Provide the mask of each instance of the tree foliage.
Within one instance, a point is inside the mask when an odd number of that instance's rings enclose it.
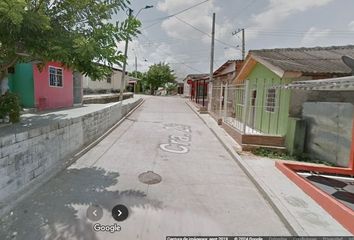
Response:
[[[0,95],[0,120],[4,120],[7,117],[9,117],[10,122],[15,123],[20,121],[20,111],[21,111],[19,98],[16,94],[8,92],[7,91],[4,95]]]
[[[177,92],[178,87],[177,83],[168,82],[170,83],[166,83],[165,86],[167,93],[168,94],[174,94],[172,93]]]
[[[132,71],[134,72],[130,72],[129,75],[129,76],[134,77],[135,77],[141,80],[142,79],[143,79],[145,75],[146,74],[139,71]]]
[[[5,73],[7,69],[17,62],[23,62],[40,61],[44,63],[48,61],[60,61],[66,66],[79,71],[95,79],[100,79],[110,74],[111,68],[94,63],[99,61],[109,66],[118,65],[125,61],[124,56],[116,47],[118,42],[137,34],[140,23],[137,19],[131,18],[119,23],[112,23],[112,15],[127,8],[130,0],[0,0],[0,72]]]
[[[151,66],[150,65],[149,69],[142,80],[149,86],[151,86],[152,87],[150,89],[152,93],[154,89],[155,90],[159,87],[164,87],[166,83],[173,82],[174,82],[176,78],[173,72],[173,71],[168,64],[164,63],[159,63]]]

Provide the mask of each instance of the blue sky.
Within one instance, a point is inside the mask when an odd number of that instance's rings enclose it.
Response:
[[[354,44],[354,0],[348,0],[210,0],[200,5],[173,17],[161,19],[206,0],[132,0],[131,7],[136,12],[146,5],[154,5],[154,8],[142,11],[138,17],[142,22],[142,33],[130,44],[128,58],[128,70],[134,70],[134,57],[137,56],[138,62],[138,70],[146,71],[149,65],[160,62],[168,62],[175,71],[178,77],[182,78],[189,73],[209,72],[210,46],[210,38],[212,13],[216,12],[216,27],[215,62],[214,69],[229,59],[239,59],[241,55],[240,47],[241,43],[241,36],[233,36],[232,32],[239,28],[245,28],[246,36],[246,51],[253,49],[293,47],[306,47]],[[125,44],[121,43],[118,48],[123,49]],[[121,19],[122,16],[116,18]]]

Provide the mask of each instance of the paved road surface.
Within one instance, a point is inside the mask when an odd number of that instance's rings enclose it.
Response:
[[[288,231],[270,206],[212,133],[186,104],[183,98],[151,97],[121,125],[106,138],[82,157],[73,165],[59,174],[20,204],[13,213],[2,220],[0,238],[35,240],[42,239],[83,239],[87,240],[106,239],[138,239],[151,240],[164,239],[169,235],[289,235]],[[103,208],[103,218],[97,222],[103,225],[110,225],[117,223],[121,226],[121,231],[113,233],[93,231],[93,222],[86,217],[87,207],[92,204],[97,204]],[[111,209],[118,204],[123,204],[128,207],[130,215],[124,222],[117,222],[111,216]],[[152,171],[162,176],[162,182],[152,185],[148,185],[140,182],[138,176],[145,171]]]

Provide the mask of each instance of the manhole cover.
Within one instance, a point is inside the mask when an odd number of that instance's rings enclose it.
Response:
[[[151,171],[146,171],[148,172],[141,173],[138,178],[140,182],[151,185],[154,184],[160,183],[162,179],[161,176]]]

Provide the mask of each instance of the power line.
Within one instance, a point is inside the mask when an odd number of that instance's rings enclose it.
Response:
[[[189,61],[183,63],[205,63],[205,61],[200,60],[198,61]],[[221,58],[219,59],[215,59],[215,61],[225,61],[225,58]],[[171,64],[182,64],[179,62],[168,62]]]
[[[168,16],[161,18],[161,20],[162,20],[176,16],[193,8],[203,4],[211,0],[206,0],[202,2],[201,2],[190,7],[180,11],[174,14],[172,14]]]
[[[143,30],[144,30],[151,27],[164,20],[178,15],[189,10],[205,3],[211,0],[206,0],[204,1],[199,3],[191,6],[187,8],[175,13],[161,18],[157,18],[157,19],[151,21],[158,21],[142,29]]]
[[[191,24],[187,22],[176,16],[175,17],[176,19],[187,25],[191,27],[197,31],[200,32],[205,35],[209,37],[209,38],[213,38],[212,37],[209,33],[207,33]],[[229,47],[234,48],[240,51],[238,48],[228,43],[224,42],[223,41],[216,38],[215,37],[215,41],[216,41],[224,45]]]

